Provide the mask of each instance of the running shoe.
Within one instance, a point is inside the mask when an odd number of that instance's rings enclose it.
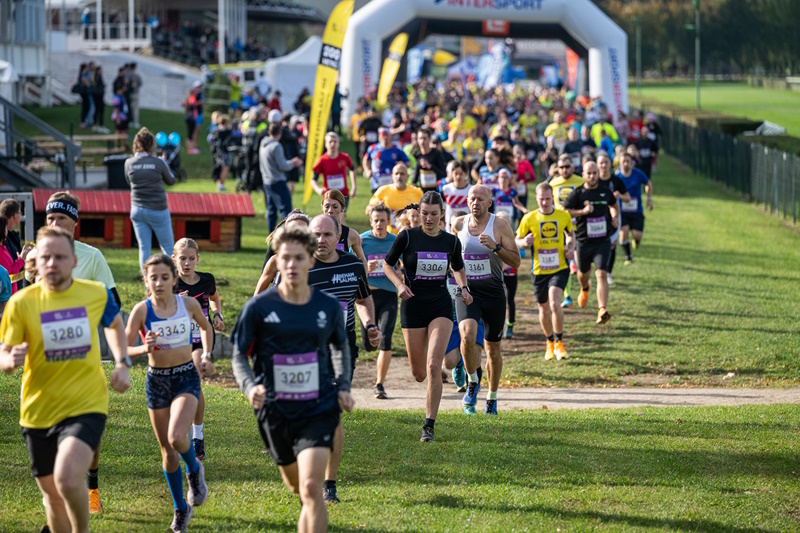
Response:
[[[202,505],[207,498],[208,494],[208,487],[205,480],[204,473],[204,468],[202,463],[198,462],[199,468],[194,474],[189,473],[187,468],[187,475],[188,485],[187,500],[190,505],[195,506]]]
[[[554,344],[554,353],[557,360],[568,359],[568,355],[563,344],[562,340],[556,340]]]
[[[99,514],[103,513],[103,507],[101,502],[99,493],[99,489],[88,489],[89,505],[89,510],[90,514]]]
[[[383,384],[379,383],[377,383],[374,388],[374,394],[375,398],[380,399],[387,399],[387,395],[384,388]]]
[[[206,455],[204,443],[204,439],[194,439],[193,437],[192,442],[197,460],[202,461],[205,459]]]
[[[611,273],[609,273],[607,274],[607,278],[608,284],[609,286],[614,284],[614,281]]]
[[[554,341],[547,340],[545,359],[546,360],[551,360],[555,358],[554,347]]]
[[[459,358],[458,364],[453,368],[452,373],[453,380],[458,389],[459,392],[466,392],[466,372],[464,366],[463,360],[460,356]]]
[[[611,316],[608,312],[605,307],[599,309],[598,315],[597,322],[598,325],[603,324],[609,321],[611,317]]]
[[[188,523],[193,514],[193,507],[187,503],[187,508],[184,512],[177,509],[174,510],[174,518],[170,528],[171,532],[177,533],[186,532],[188,529]]]
[[[636,250],[638,249],[640,245],[640,241],[638,241],[634,239],[632,245],[633,249]]]
[[[427,426],[423,426],[421,435],[420,442],[435,442],[434,429],[435,428]]]
[[[505,332],[504,337],[506,339],[512,339],[513,337],[513,325],[507,323]]]
[[[567,308],[571,308],[573,305],[573,301],[570,296],[565,296],[565,297],[561,304],[561,307],[566,309]]]
[[[222,184],[218,184],[217,186],[217,190],[220,192],[224,192],[226,191],[226,187]]]
[[[496,415],[498,414],[497,409],[497,403],[496,399],[489,399],[491,400],[486,400],[485,411],[484,409],[484,414],[489,415]]]
[[[51,533],[51,531],[48,524],[46,524],[41,528],[40,533]]]
[[[581,288],[578,299],[578,305],[580,308],[584,308],[587,306],[589,297],[589,292],[591,288],[591,281],[586,289]]]
[[[632,257],[630,257],[625,260],[623,264],[626,266],[631,265],[633,261]]]
[[[462,402],[465,407],[472,407],[474,413],[474,407],[476,406],[478,399],[478,394],[480,390],[481,386],[479,381],[477,382],[469,382],[467,391],[464,396]]]
[[[341,503],[337,495],[337,491],[336,486],[332,486],[328,487],[323,485],[323,501],[327,504],[336,504]]]

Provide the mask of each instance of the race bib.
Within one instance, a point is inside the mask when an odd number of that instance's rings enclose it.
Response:
[[[651,157],[651,150],[648,148],[642,148],[640,151],[640,157],[643,158],[647,158]]]
[[[488,253],[480,253],[476,254],[464,254],[464,260],[466,275],[469,280],[482,280],[491,278],[491,271],[489,257]]]
[[[531,127],[527,127],[525,130],[525,134],[526,138],[532,138],[533,134],[533,128]]]
[[[525,182],[518,182],[517,187],[517,191],[520,196],[526,196],[528,191],[527,190],[527,183]]]
[[[503,204],[499,204],[495,206],[495,215],[502,213],[505,213],[508,217],[509,221],[513,220],[514,209],[513,205]]]
[[[446,253],[436,252],[417,252],[417,265],[415,278],[418,280],[441,280],[445,279],[448,261]]]
[[[456,292],[458,287],[456,280],[453,278],[449,278],[448,280],[447,287],[450,294],[452,300],[455,302],[457,296]]]
[[[326,177],[327,187],[330,190],[344,190],[345,186],[345,179],[344,175],[334,175]]]
[[[151,330],[159,335],[157,340],[157,344],[162,345],[188,345],[191,340],[191,322],[187,317],[181,318],[155,321],[151,323]]]
[[[632,197],[630,201],[626,202],[622,202],[622,211],[627,212],[637,212],[638,208],[638,198]]]
[[[421,186],[426,188],[435,186],[437,182],[437,177],[435,172],[430,170],[426,170],[420,169],[420,182]]]
[[[377,132],[373,131],[368,131],[370,132],[366,132],[365,136],[368,143],[373,143],[377,142],[378,138],[378,136]]]
[[[542,249],[538,251],[538,264],[540,270],[557,270],[560,264],[558,249]]]
[[[379,187],[392,184],[393,183],[392,176],[390,175],[378,175],[376,179],[376,182],[378,186]]]
[[[43,313],[40,316],[46,362],[55,362],[76,359],[83,359],[91,347],[91,330],[85,306],[81,307]]]
[[[335,247],[336,250],[338,251],[345,252],[345,247],[344,243],[338,242]]]
[[[276,399],[286,401],[305,401],[317,399],[319,395],[319,372],[318,355],[315,351],[301,354],[273,354],[273,380]]]
[[[202,342],[201,337],[201,331],[202,329],[196,321],[192,320],[191,325],[191,340],[192,344],[197,344]],[[202,309],[203,314],[208,321],[209,317],[208,309]]]
[[[607,230],[606,221],[605,217],[597,217],[593,218],[587,218],[587,236],[590,238],[602,238],[607,236]]]
[[[581,155],[579,154],[571,154],[571,157],[570,157],[573,167],[577,168],[581,166]]]
[[[378,266],[375,270],[368,273],[368,277],[386,277],[385,273],[382,267],[382,263],[386,256],[386,254],[371,254],[367,256],[368,261],[372,261],[374,260],[379,262]]]

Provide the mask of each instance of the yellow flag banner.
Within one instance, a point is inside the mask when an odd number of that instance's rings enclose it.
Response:
[[[390,45],[388,52],[388,56],[384,61],[382,68],[377,95],[377,99],[378,105],[382,107],[386,105],[388,97],[399,70],[402,58],[405,53],[408,42],[408,34],[401,33],[395,37]]]
[[[343,0],[336,5],[329,18],[324,31],[322,43],[322,48],[318,65],[309,122],[309,132],[305,168],[303,206],[307,204],[311,197],[313,190],[311,183],[313,176],[313,166],[317,158],[322,155],[324,147],[324,137],[326,132],[338,75],[342,51],[342,46],[348,22],[354,7],[354,0]]]

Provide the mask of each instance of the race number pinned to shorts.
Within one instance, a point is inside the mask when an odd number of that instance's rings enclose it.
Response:
[[[607,228],[606,221],[605,217],[594,217],[592,218],[587,218],[587,236],[590,238],[603,238],[607,236]]]
[[[92,332],[85,307],[67,309],[40,314],[45,356],[47,362],[55,362],[85,358],[86,353],[91,349]]]
[[[415,277],[418,280],[441,280],[445,279],[448,259],[446,253],[442,252],[417,252],[417,265]]]
[[[378,261],[378,265],[375,270],[368,273],[368,277],[386,277],[384,270],[383,272],[382,264],[387,254],[371,254],[367,256],[368,262],[373,261]]]
[[[275,395],[275,399],[286,401],[307,401],[317,399],[319,395],[319,370],[318,355],[315,351],[301,354],[273,354],[273,375]]]
[[[191,323],[191,340],[192,344],[197,344],[202,342],[201,335],[201,331],[202,329],[196,321],[192,320]],[[203,314],[208,321],[209,317],[208,309],[202,309]]]
[[[344,190],[345,186],[345,179],[344,175],[338,174],[340,175],[331,175],[326,178],[327,188],[330,190]]]
[[[485,253],[470,254],[464,254],[464,261],[465,269],[468,280],[483,280],[491,278],[491,273],[489,255]]]
[[[422,187],[428,188],[436,186],[437,181],[437,177],[435,172],[431,170],[420,169],[420,183]]]
[[[539,269],[549,271],[558,269],[560,262],[559,253],[558,249],[539,249],[537,256]]]
[[[188,318],[182,318],[162,320],[151,322],[151,331],[158,334],[157,344],[162,345],[186,345],[190,344],[191,338],[191,322]]]
[[[638,203],[639,199],[633,196],[630,201],[626,202],[622,202],[622,212],[637,212],[638,208]]]

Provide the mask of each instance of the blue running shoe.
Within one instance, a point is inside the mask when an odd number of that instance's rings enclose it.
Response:
[[[497,403],[496,399],[491,399],[493,400],[486,400],[485,411],[484,409],[484,414],[489,415],[497,415]]]
[[[477,409],[473,406],[463,405],[463,410],[464,414],[471,415],[475,414]]]
[[[452,373],[453,380],[456,386],[460,392],[466,392],[466,372],[464,368],[463,359],[459,358],[458,364],[453,368]]]
[[[469,382],[468,385],[467,391],[464,396],[462,402],[466,406],[473,407],[473,412],[478,400],[478,395],[481,387],[479,382]]]
[[[566,296],[562,302],[561,305],[562,308],[570,308],[573,306],[573,302],[570,296]]]

